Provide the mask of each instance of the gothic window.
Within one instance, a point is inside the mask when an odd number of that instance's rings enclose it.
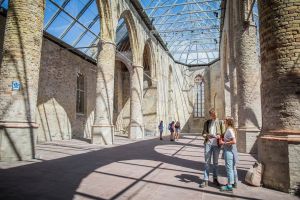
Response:
[[[84,100],[85,94],[85,88],[84,79],[84,75],[80,73],[78,73],[77,76],[77,91],[76,108],[76,113],[80,114],[84,114],[84,110],[85,98]]]
[[[199,75],[195,77],[195,82],[194,80],[195,85],[194,87],[195,93],[194,91],[195,96],[194,111],[194,117],[196,118],[200,117],[204,117],[204,96],[204,84],[203,77],[200,75]]]

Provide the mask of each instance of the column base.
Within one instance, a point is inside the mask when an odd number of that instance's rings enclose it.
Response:
[[[256,128],[238,128],[237,143],[237,147],[239,152],[244,153],[257,154],[257,139],[260,133],[260,130]]]
[[[132,139],[143,139],[144,137],[144,127],[142,126],[135,126],[131,125],[130,127],[129,138]]]
[[[91,139],[92,144],[106,145],[110,145],[113,144],[114,136],[114,125],[93,125],[92,128],[92,141]]]
[[[34,123],[22,122],[13,123],[9,122],[1,122],[0,125],[0,161],[17,161],[35,159],[35,147],[37,138],[36,135],[38,125]]]
[[[300,131],[273,131],[264,134],[259,138],[258,147],[258,159],[264,164],[263,185],[268,188],[279,190],[284,192],[293,193],[299,192],[300,188],[300,182],[299,184],[300,176]]]

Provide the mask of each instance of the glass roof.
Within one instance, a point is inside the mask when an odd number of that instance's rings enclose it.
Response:
[[[100,28],[100,19],[98,13],[97,5],[95,0],[46,0],[46,6],[44,20],[44,30],[48,33],[52,35],[84,53],[85,54],[94,59],[96,59],[97,54],[97,50],[96,46],[99,40]]]
[[[220,21],[221,12],[220,7],[221,0],[140,0],[141,5],[176,61],[187,64],[206,64],[213,61],[219,57]],[[46,0],[46,5],[44,21],[44,31],[61,40],[95,60],[97,56],[97,44],[100,36],[100,20],[97,9],[96,0]],[[120,19],[117,30],[117,44],[129,37],[124,20]],[[0,7],[7,9],[8,5],[8,0],[0,0]],[[257,5],[254,9],[255,22],[258,22],[257,11]]]
[[[0,0],[0,8],[8,9],[8,2],[9,4],[8,0]]]
[[[221,0],[140,0],[141,3],[145,11],[153,24],[166,44],[170,52],[173,56],[175,60],[187,64],[206,64],[218,58],[219,58],[220,19],[221,13],[220,6]]]

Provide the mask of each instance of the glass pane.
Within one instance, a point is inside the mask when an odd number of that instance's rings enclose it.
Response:
[[[8,0],[4,0],[4,2],[2,2],[1,7],[6,8],[4,9],[8,9],[9,3],[9,1]]]
[[[48,28],[46,31],[52,35],[56,37],[59,37],[66,29],[71,23],[73,21],[68,15],[63,12],[62,11]]]
[[[80,24],[76,23],[73,26],[68,32],[63,39],[63,41],[71,45],[74,43],[85,30]]]
[[[90,29],[91,31],[97,35],[100,35],[100,19],[98,19],[95,23]]]
[[[74,17],[76,17],[82,9],[84,6],[88,1],[89,0],[72,0],[66,5],[65,10],[67,12]]]
[[[56,7],[53,3],[52,4],[50,0],[47,0],[46,2],[46,6],[44,18],[44,25],[48,24],[49,20],[52,19],[52,18],[58,10],[59,10],[57,6]]]
[[[52,1],[56,3],[60,6],[64,5],[63,4],[66,0],[54,0]]]
[[[83,14],[79,19],[79,23],[80,22],[87,27],[93,20],[98,14],[98,9],[95,1],[93,1],[93,2]],[[83,0],[85,1],[87,0]]]
[[[95,39],[96,38],[92,33],[88,32],[81,38],[81,39],[75,47],[89,47],[91,44]],[[78,50],[85,52],[87,50],[85,49],[86,50],[81,49]]]

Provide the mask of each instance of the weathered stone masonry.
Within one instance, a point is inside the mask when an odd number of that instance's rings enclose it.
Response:
[[[35,134],[37,126],[35,119],[35,115],[38,89],[38,82],[40,63],[43,29],[44,7],[45,5],[43,0],[36,1],[32,0],[25,1],[21,0],[10,1],[10,9],[8,10],[3,47],[3,57],[0,70],[0,75],[1,79],[0,86],[0,148],[0,160],[13,159],[28,159],[34,157]],[[17,91],[12,91],[11,87],[12,81],[18,81],[21,85],[21,89]]]
[[[259,1],[260,27],[261,62],[262,68],[262,114],[263,119],[262,130],[263,135],[260,140],[259,149],[259,158],[265,165],[265,171],[262,183],[266,186],[287,192],[293,192],[299,186],[300,178],[300,95],[300,11],[300,2],[296,0],[289,1],[281,0],[273,1]]]

